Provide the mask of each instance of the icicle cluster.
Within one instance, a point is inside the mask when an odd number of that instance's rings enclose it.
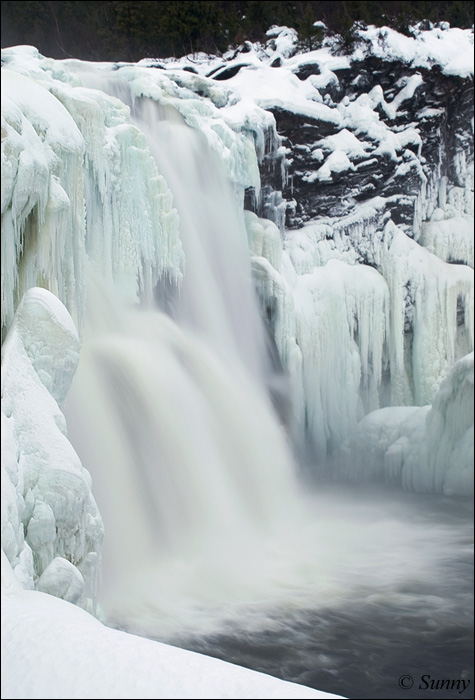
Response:
[[[77,323],[81,326],[85,302],[85,273],[91,271],[105,283],[114,285],[128,302],[137,302],[140,296],[150,295],[161,276],[167,274],[175,282],[180,280],[183,261],[177,218],[166,183],[157,171],[143,135],[130,122],[129,109],[118,100],[97,91],[51,78],[41,67],[43,61],[33,49],[29,57],[34,67],[29,77],[23,64],[13,49],[7,52],[11,69],[3,69],[2,87],[5,91],[2,110],[2,322],[7,329],[15,309],[25,291],[35,285],[47,288],[63,301]]]

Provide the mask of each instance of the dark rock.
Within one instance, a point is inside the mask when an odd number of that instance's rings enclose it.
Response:
[[[235,76],[241,69],[241,68],[245,67],[250,64],[237,64],[223,69],[218,71],[213,74],[209,74],[208,78],[211,77],[215,80],[227,80]]]
[[[298,68],[294,72],[297,77],[302,81],[306,80],[309,76],[314,75],[320,75],[321,71],[319,67],[316,63],[310,63],[308,64],[300,64]]]
[[[383,107],[378,108],[380,120],[396,133],[411,127],[418,130],[422,144],[408,143],[397,154],[396,160],[377,152],[367,135],[355,134],[368,143],[367,157],[352,158],[352,168],[338,173],[332,172],[330,180],[318,179],[317,172],[331,151],[318,144],[323,140],[341,130],[333,123],[309,118],[278,107],[273,107],[277,131],[286,149],[286,163],[284,168],[277,151],[268,150],[261,160],[262,187],[268,203],[271,191],[280,191],[287,203],[286,228],[297,227],[314,218],[341,216],[351,213],[355,204],[377,196],[387,198],[387,208],[394,222],[411,232],[414,218],[414,208],[426,181],[446,175],[449,185],[464,186],[464,173],[460,166],[460,152],[464,151],[467,161],[473,159],[473,137],[471,131],[471,120],[473,116],[473,80],[444,75],[439,68],[413,68],[398,61],[387,62],[371,57],[354,63],[348,68],[336,71],[338,82],[333,81],[327,86],[328,100],[339,103],[344,97],[354,101],[360,94],[368,93],[376,86],[381,86],[385,102],[390,104],[408,79],[416,73],[421,74],[422,82],[408,99],[399,105],[395,118],[390,118]],[[301,80],[320,73],[319,65],[309,63],[301,66],[296,73]],[[323,159],[318,160],[312,152],[321,147]],[[264,215],[262,202],[257,205],[258,213]]]

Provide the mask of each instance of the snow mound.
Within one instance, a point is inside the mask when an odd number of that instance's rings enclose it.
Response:
[[[222,661],[108,628],[86,612],[71,604],[40,592],[18,591],[11,584],[9,593],[2,596],[2,698],[9,699],[31,698],[74,698],[105,699],[126,698],[235,699],[336,698],[341,697],[284,681]]]

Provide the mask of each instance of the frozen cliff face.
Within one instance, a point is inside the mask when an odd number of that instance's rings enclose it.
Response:
[[[246,216],[256,287],[283,365],[289,377],[294,408],[292,430],[296,443],[309,446],[311,455],[321,462],[341,443],[365,414],[383,406],[424,405],[431,402],[449,367],[473,348],[473,272],[468,266],[447,264],[411,239],[389,219],[381,231],[375,223],[380,203],[362,210],[360,218],[342,219],[332,227],[329,222],[311,223],[285,237],[283,251],[279,232],[273,223],[248,212]],[[359,262],[358,247],[371,256],[372,266]]]
[[[91,492],[91,480],[67,438],[65,419],[60,408],[68,390],[79,358],[79,339],[70,315],[58,299],[45,289],[31,288],[23,297],[3,346],[2,357],[2,547],[19,581],[25,588],[35,588],[84,605],[94,597],[99,572],[100,550],[103,532],[101,519]]]
[[[422,220],[429,220],[436,207],[447,209],[446,193],[455,187],[463,189],[462,198],[469,195],[473,172],[469,166],[473,161],[473,142],[471,136],[471,117],[473,101],[473,87],[470,79],[444,75],[437,69],[415,69],[399,61],[382,61],[371,56],[334,71],[334,79],[322,90],[324,103],[339,120],[319,120],[289,112],[280,107],[274,109],[278,131],[288,152],[287,180],[283,185],[283,197],[292,203],[287,212],[287,226],[292,228],[317,217],[340,217],[352,212],[356,203],[380,196],[386,198],[386,210],[390,212],[393,220],[412,236],[419,237]],[[316,82],[314,75],[307,75],[310,70],[320,71],[319,62],[296,69],[301,80]],[[450,213],[452,217],[471,212],[469,206]]]
[[[473,350],[473,36],[458,30],[439,29],[404,38],[385,28],[362,32],[359,47],[351,57],[335,56],[330,45],[306,54],[288,53],[277,62],[278,46],[269,41],[266,54],[255,49],[246,54],[247,66],[226,81],[246,98],[253,89],[257,103],[275,115],[277,136],[269,140],[262,165],[261,200],[247,198],[248,206],[280,227],[284,255],[277,258],[270,243],[277,235],[261,218],[261,234],[256,220],[248,219],[250,240],[268,238],[260,252],[253,249],[256,286],[294,390],[299,439],[306,433],[313,455],[322,461],[364,414],[379,406],[429,404],[453,362]],[[265,64],[265,80],[255,66]],[[282,42],[293,42],[282,34]]]
[[[98,91],[81,86],[77,78],[59,63],[42,57],[31,47],[7,49],[3,55],[2,82],[2,329],[8,329],[16,307],[29,287],[39,285],[47,288],[60,298],[81,328],[86,304],[86,279],[89,272],[106,284],[114,287],[126,302],[135,303],[141,297],[150,297],[159,279],[166,275],[174,284],[180,280],[183,258],[176,215],[168,187],[158,172],[148,149],[144,135],[131,123],[129,108],[118,100]]]

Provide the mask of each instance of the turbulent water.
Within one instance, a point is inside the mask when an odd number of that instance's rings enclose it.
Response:
[[[284,424],[280,422],[268,396],[269,386],[277,381],[266,353],[265,337],[252,285],[245,230],[239,210],[239,193],[233,192],[209,147],[173,110],[162,111],[148,99],[134,105],[135,116],[175,197],[186,261],[183,286],[165,283],[155,290],[156,306],[126,311],[107,289],[97,286],[88,294],[93,301],[78,372],[66,407],[71,439],[93,479],[94,490],[105,524],[103,605],[111,625],[190,648],[295,681],[353,697],[409,697],[397,682],[403,676],[413,676],[412,697],[433,697],[433,692],[418,688],[424,673],[434,679],[474,679],[470,665],[471,613],[470,506],[465,501],[359,489],[346,490],[320,485],[314,494],[302,489]],[[461,697],[470,697],[471,687]]]
[[[356,492],[321,487],[313,502],[318,523],[315,535],[326,539],[328,546],[334,546],[340,561],[330,563],[323,558],[314,563],[316,580],[329,575],[329,564],[334,578],[331,590],[320,596],[316,582],[314,602],[305,607],[290,599],[286,605],[256,609],[251,606],[237,619],[228,620],[212,635],[184,634],[168,637],[158,633],[157,638],[305,685],[341,694],[349,698],[394,698],[473,697],[473,506],[469,501],[386,491]],[[338,533],[346,533],[346,552],[342,551],[345,536],[339,541]],[[356,545],[357,563],[353,558]]]

